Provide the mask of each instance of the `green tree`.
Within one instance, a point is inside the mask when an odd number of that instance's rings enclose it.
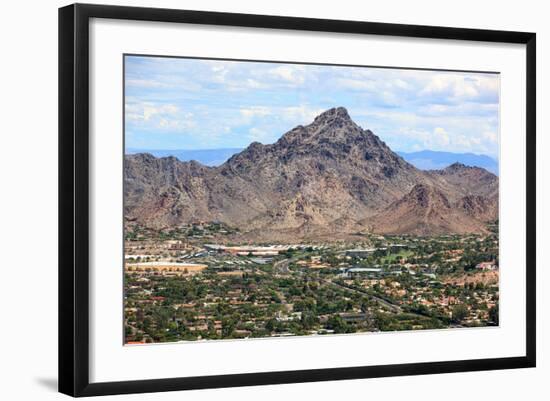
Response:
[[[459,323],[463,320],[468,316],[468,308],[463,304],[458,304],[460,305],[455,305],[452,309],[452,321],[455,323]]]
[[[328,329],[332,329],[336,333],[344,333],[348,332],[348,324],[344,321],[342,317],[338,315],[332,315],[328,320],[326,325]]]

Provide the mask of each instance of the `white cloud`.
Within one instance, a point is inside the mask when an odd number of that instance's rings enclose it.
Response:
[[[282,65],[269,70],[270,74],[278,78],[293,84],[303,84],[305,80],[303,73],[302,75],[303,68],[299,66]]]
[[[145,128],[157,128],[163,130],[185,130],[196,126],[196,123],[193,119],[193,113],[182,111],[177,105],[171,104],[156,104],[152,102],[129,102],[125,104],[126,114],[126,121],[130,124],[136,125]]]
[[[260,117],[264,117],[268,115],[273,114],[272,113],[271,109],[265,106],[249,106],[251,107],[240,108],[239,112],[240,110],[241,115],[247,118]]]
[[[127,95],[126,115],[128,127],[145,138],[150,133],[183,132],[187,129],[192,135],[181,136],[181,145],[191,143],[196,147],[198,141],[211,147],[216,139],[222,147],[245,146],[249,137],[264,143],[272,142],[294,126],[310,124],[316,116],[330,107],[343,106],[347,108],[351,116],[364,127],[372,130],[396,150],[425,149],[496,153],[498,141],[499,77],[492,74],[460,73],[372,68],[298,65],[208,60],[140,58],[128,60],[126,69]]]
[[[405,81],[402,79],[394,79],[391,81],[391,85],[397,87],[395,88],[403,89],[407,90],[412,89],[412,85],[406,81]]]
[[[497,76],[487,76],[479,75],[475,76],[464,74],[457,74],[448,73],[444,74],[433,74],[422,89],[420,93],[424,95],[431,95],[446,94],[456,99],[463,98],[471,99],[479,97],[483,95],[490,95],[497,96],[499,87],[499,81]]]
[[[163,118],[159,118],[158,125],[159,128],[170,130],[187,130],[191,128],[195,128],[197,126],[196,122],[191,118],[193,117],[192,113],[186,113],[179,118],[173,119]]]
[[[266,139],[268,142],[271,138],[270,139],[270,135],[267,131],[254,127],[249,129],[249,137],[251,141],[262,142],[260,143],[265,143]]]
[[[454,127],[450,129],[437,126],[431,130],[402,127],[393,132],[378,132],[391,148],[395,150],[414,151],[427,149],[439,151],[484,153],[494,157],[497,153],[497,149],[492,139],[498,139],[498,135],[488,130],[486,134],[480,134],[476,132],[461,131],[460,127]]]
[[[138,102],[134,103],[126,103],[126,118],[130,120],[139,121],[150,121],[153,117],[158,116],[174,115],[174,114],[178,113],[179,109],[176,105],[170,104],[166,104],[158,105],[154,103],[150,102]]]
[[[249,88],[254,89],[264,89],[269,87],[270,86],[266,84],[258,81],[254,79],[250,79],[250,78],[246,80],[246,84]]]
[[[261,119],[265,119],[266,117],[270,117],[287,121],[292,124],[308,124],[313,121],[313,119],[325,110],[318,108],[313,108],[307,105],[284,107],[271,107],[256,105],[258,106],[241,107],[239,111],[242,117],[244,117],[246,123],[251,123],[253,119],[257,119],[257,122],[261,122]]]
[[[374,82],[369,80],[363,80],[347,78],[340,78],[335,81],[339,86],[345,89],[360,90],[373,90],[377,87]]]
[[[225,83],[226,81],[226,77],[229,71],[225,66],[216,65],[211,68],[212,73],[211,78],[214,82],[221,83]]]
[[[441,146],[445,146],[449,145],[450,141],[449,135],[445,129],[440,127],[436,127],[434,130],[434,135],[437,143]]]
[[[281,115],[285,120],[301,124],[308,124],[312,122],[314,118],[325,110],[318,108],[313,108],[304,104],[299,106],[289,107],[282,108],[280,111]]]
[[[474,97],[478,95],[478,90],[476,86],[472,81],[466,80],[464,76],[449,74],[434,74],[421,92],[423,94],[439,94],[449,92],[454,97]]]
[[[492,143],[497,143],[498,141],[498,134],[497,136],[496,132],[490,131],[486,131],[482,133],[484,139]]]
[[[381,92],[384,96],[393,98],[394,99],[398,97],[397,95],[402,94],[405,92],[413,90],[414,86],[410,83],[398,78],[378,79],[374,79],[369,75],[364,76],[356,74],[341,74],[343,75],[335,80],[336,85],[338,85],[340,89],[347,89],[361,91],[367,91],[370,97],[373,91]]]

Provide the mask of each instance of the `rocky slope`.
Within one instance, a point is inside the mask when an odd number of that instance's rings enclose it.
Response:
[[[426,174],[436,180],[442,179],[464,196],[471,195],[480,195],[489,198],[498,198],[499,181],[497,176],[490,172],[480,167],[472,167],[459,163],[455,163],[441,170],[434,170],[426,171]]]
[[[474,232],[482,232],[486,229],[484,222],[493,219],[488,213],[485,201],[478,201],[483,197],[466,197],[453,204],[441,190],[432,186],[418,184],[406,195],[386,208],[369,222],[372,226],[372,231],[382,233],[393,233],[419,235],[438,235],[450,233],[464,234]]]
[[[127,155],[125,167],[125,214],[127,219],[158,228],[196,221],[220,221],[239,228],[246,236],[268,240],[285,240],[323,237],[338,238],[363,230],[403,233],[479,232],[484,230],[484,221],[496,217],[495,197],[498,192],[498,178],[485,170],[454,165],[444,170],[423,172],[406,162],[369,130],[364,130],[353,122],[344,108],[335,108],[322,113],[308,126],[299,126],[286,133],[274,144],[265,145],[255,142],[218,167],[207,167],[195,162],[181,162],[174,158],[156,158],[147,154]],[[426,191],[425,197],[434,202],[427,213],[412,210],[426,208],[418,191]],[[396,215],[410,220],[409,224],[397,224]]]

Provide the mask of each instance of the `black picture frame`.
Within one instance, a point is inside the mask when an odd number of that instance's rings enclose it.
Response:
[[[59,9],[59,391],[72,396],[87,396],[244,386],[412,375],[534,367],[536,363],[536,203],[535,160],[536,131],[536,33],[439,27],[258,15],[98,5],[74,4]],[[475,41],[524,44],[526,48],[526,147],[527,155],[526,200],[527,204],[526,227],[527,266],[526,279],[526,355],[519,357],[466,360],[374,366],[359,366],[339,368],[254,373],[114,382],[90,383],[89,378],[89,221],[89,150],[88,146],[89,102],[89,22],[91,18],[98,18],[279,29]]]

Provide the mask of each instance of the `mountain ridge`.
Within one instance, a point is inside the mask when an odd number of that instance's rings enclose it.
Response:
[[[459,162],[471,167],[481,167],[498,176],[498,162],[494,159],[486,155],[470,153],[455,153],[425,149],[425,150],[414,152],[394,151],[406,161],[421,170],[433,170],[442,169],[456,162]],[[135,148],[126,148],[126,155],[143,153],[147,153],[159,158],[173,156],[182,161],[189,161],[194,160],[212,168],[220,165],[227,161],[230,157],[244,150],[244,148],[225,148],[203,149],[157,149]]]
[[[412,152],[396,151],[396,153],[421,170],[435,170],[442,169],[454,163],[458,162],[468,166],[483,168],[492,173],[498,176],[499,168],[498,161],[491,157],[483,154],[465,153],[457,153],[442,151],[437,151],[426,149],[419,151]]]
[[[146,225],[157,227],[172,226],[196,220],[221,221],[257,238],[281,240],[300,239],[325,235],[336,238],[366,229],[381,232],[404,233],[398,224],[384,224],[384,220],[392,221],[400,213],[416,219],[416,224],[426,228],[419,231],[425,234],[432,232],[483,232],[487,220],[493,217],[494,189],[498,192],[498,178],[490,173],[471,170],[462,165],[451,170],[423,172],[394,152],[372,131],[363,129],[353,122],[346,109],[340,107],[327,110],[316,117],[311,124],[296,127],[281,136],[275,143],[267,145],[254,142],[219,166],[205,166],[197,162],[183,162],[174,157],[159,159],[151,155],[126,155],[125,160],[125,216]],[[441,193],[449,201],[449,208],[445,207],[430,220],[446,220],[447,223],[427,224],[421,212],[413,212],[411,191],[419,185],[432,195]],[[396,206],[391,219],[388,215],[391,205],[404,205],[407,200],[412,207]],[[473,197],[459,204],[460,199],[468,196]],[[469,205],[475,213],[467,214]],[[489,184],[490,190],[483,190]]]

